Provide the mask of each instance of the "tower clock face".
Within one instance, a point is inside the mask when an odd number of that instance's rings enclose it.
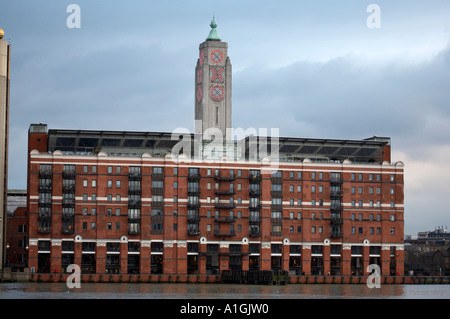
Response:
[[[223,83],[224,81],[224,74],[225,72],[223,67],[211,67],[210,72],[210,78],[211,82],[218,83]]]
[[[210,54],[210,59],[212,63],[217,64],[221,63],[222,62],[224,58],[224,54],[219,50],[213,50]]]
[[[212,100],[217,101],[221,101],[224,97],[225,92],[223,87],[219,85],[214,85],[210,90],[210,96]]]

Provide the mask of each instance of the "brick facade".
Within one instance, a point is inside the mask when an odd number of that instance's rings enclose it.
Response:
[[[261,162],[225,161],[214,163],[198,160],[185,160],[181,163],[165,158],[143,155],[139,157],[109,156],[101,152],[96,155],[64,155],[60,152],[45,153],[46,137],[30,135],[34,151],[30,151],[28,179],[29,241],[29,265],[36,273],[63,272],[69,263],[80,264],[83,273],[110,274],[217,274],[226,269],[288,270],[291,274],[320,275],[367,275],[367,266],[372,263],[379,264],[383,276],[404,274],[404,245],[403,164],[379,163],[356,164],[346,161],[339,163],[317,163],[306,160],[299,162],[281,162],[279,168],[280,174],[262,174],[264,166]]]

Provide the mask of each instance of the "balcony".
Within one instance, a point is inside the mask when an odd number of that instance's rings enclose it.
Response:
[[[154,195],[163,195],[164,193],[164,188],[162,187],[152,187],[151,190],[151,194]]]
[[[188,201],[187,205],[188,207],[188,209],[198,209],[200,207],[200,203],[199,201],[191,202]]]
[[[50,234],[51,232],[51,226],[38,226],[38,233],[45,234]]]
[[[128,203],[128,207],[131,208],[137,208],[141,207],[141,200],[129,200]],[[152,205],[153,207],[153,202]]]
[[[188,195],[196,195],[200,194],[200,188],[198,187],[188,187]]]
[[[201,177],[200,173],[189,173],[188,177],[188,181],[198,181],[202,178]]]
[[[333,191],[330,194],[330,196],[333,200],[334,198],[338,199],[341,198],[343,195],[344,194],[340,191]]]
[[[152,180],[157,181],[163,181],[164,179],[164,174],[162,173],[152,173]]]
[[[250,215],[249,219],[249,223],[254,224],[258,224],[262,222],[262,217],[260,216],[254,216]]]
[[[40,170],[39,173],[39,178],[51,178],[52,176],[52,171],[50,170]]]
[[[63,185],[63,189],[62,187],[63,193],[65,193],[74,194],[75,192],[75,184],[70,184],[72,185]]]
[[[151,221],[163,221],[164,219],[164,215],[161,213],[157,214],[152,214],[151,217]]]
[[[280,198],[282,197],[282,191],[280,190],[272,190],[271,192],[271,196],[273,197]]]
[[[189,236],[199,236],[200,234],[200,230],[197,228],[192,228],[188,227],[187,234]]]
[[[76,175],[75,171],[65,171],[61,174],[63,175],[63,179],[75,179]]]
[[[75,198],[63,198],[62,203],[63,207],[74,207],[75,203]]]
[[[43,198],[39,199],[39,203],[38,201],[39,206],[44,207],[51,207],[52,203],[52,202],[51,198]]]
[[[271,223],[275,225],[281,225],[283,220],[283,218],[281,217],[272,217],[271,219]]]
[[[252,197],[257,197],[261,196],[262,193],[260,189],[250,189],[249,192],[249,196]]]
[[[142,176],[141,172],[130,172],[128,176],[129,176],[129,180],[141,180]]]
[[[236,191],[233,189],[229,189],[227,190],[224,189],[220,190],[215,190],[215,194],[218,195],[232,195],[236,194]]]
[[[250,229],[249,234],[250,237],[260,237],[261,235],[261,231],[258,229]]]
[[[272,211],[281,211],[283,207],[282,208],[282,204],[271,204],[271,207]]]
[[[260,174],[256,175],[254,174],[250,174],[249,177],[249,182],[253,183],[257,182],[261,182],[262,180],[262,176]]]
[[[216,216],[215,218],[215,222],[218,223],[232,223],[236,222],[236,218],[235,220],[234,216],[228,216],[224,217]]]
[[[331,217],[330,220],[332,225],[341,225],[343,223],[343,219],[339,217]]]
[[[188,222],[198,222],[200,221],[200,217],[198,213],[194,214],[188,214],[187,218],[188,220]]]
[[[330,181],[330,183],[335,185],[339,185],[343,183],[342,177],[340,176],[331,176]]]
[[[75,214],[73,213],[63,213],[62,216],[63,223],[65,221],[70,222],[75,220]]]
[[[152,201],[151,203],[151,207],[154,208],[163,208],[164,206],[164,202],[162,201]]]
[[[142,191],[141,187],[137,186],[132,186],[128,188],[128,194],[133,195],[139,195],[143,192]],[[152,189],[152,193],[153,195],[153,191]]]
[[[128,226],[128,234],[131,235],[140,235],[141,233],[141,228],[139,223],[129,223]]]
[[[235,209],[236,207],[235,203],[234,202],[232,203],[227,202],[223,203],[218,202],[220,203],[215,203],[215,205],[214,205],[216,209]]]
[[[282,231],[271,231],[271,236],[277,237],[281,237],[282,235]]]
[[[52,191],[52,186],[50,185],[40,185],[39,188],[39,192],[44,193],[51,193]]]
[[[332,230],[330,236],[332,238],[342,238],[342,234],[341,230]]]
[[[128,223],[140,223],[141,220],[141,216],[139,215],[128,215]]]
[[[236,176],[232,175],[234,176],[222,176],[219,174],[217,175],[215,175],[214,178],[216,181],[232,181],[236,180]]]
[[[271,177],[271,180],[272,184],[282,184],[283,180],[282,176],[278,176],[274,177],[275,176]]]
[[[229,231],[228,233],[224,233],[217,229],[214,230],[214,235],[220,237],[229,237],[236,236],[235,230],[234,229]]]

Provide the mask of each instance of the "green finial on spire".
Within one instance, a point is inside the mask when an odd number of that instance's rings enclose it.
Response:
[[[217,29],[217,24],[215,20],[215,19],[214,15],[213,18],[210,24],[211,29],[212,28],[209,34],[209,35],[206,40],[209,41],[207,40],[221,41],[221,40],[217,32],[216,27]]]

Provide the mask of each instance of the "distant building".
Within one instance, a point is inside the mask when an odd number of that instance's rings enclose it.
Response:
[[[5,263],[6,256],[5,245],[6,245],[5,240],[7,225],[7,202],[8,160],[8,145],[9,109],[9,96],[10,74],[10,66],[11,50],[10,46],[6,40],[2,39],[4,35],[4,31],[0,27],[0,277]]]
[[[10,267],[12,271],[23,271],[28,266],[28,225],[27,202],[27,192],[24,190],[8,190],[8,223],[6,241],[6,255],[5,266]]]
[[[369,264],[379,264],[383,276],[404,273],[404,168],[401,162],[391,163],[391,139],[376,137],[360,140],[317,139],[284,137],[265,139],[258,137],[256,147],[267,146],[270,152],[279,149],[277,167],[271,168],[271,156],[250,157],[254,146],[251,136],[232,142],[231,149],[241,147],[245,158],[215,156],[215,151],[194,153],[188,156],[186,151],[177,157],[171,152],[179,141],[168,132],[144,132],[48,129],[46,124],[32,124],[29,131],[28,155],[29,266],[37,273],[62,272],[72,263],[80,265],[82,273],[101,274],[220,274],[222,270],[285,270],[293,274],[318,275],[364,275]],[[215,20],[211,34],[199,48],[195,82],[195,118],[204,121],[189,138],[193,138],[211,128],[221,129],[231,127],[231,68],[225,45],[217,35]]]
[[[450,243],[450,233],[447,232],[447,226],[437,226],[434,231],[429,231],[419,232],[417,238],[417,243],[420,244],[424,244],[445,245],[449,245]]]

